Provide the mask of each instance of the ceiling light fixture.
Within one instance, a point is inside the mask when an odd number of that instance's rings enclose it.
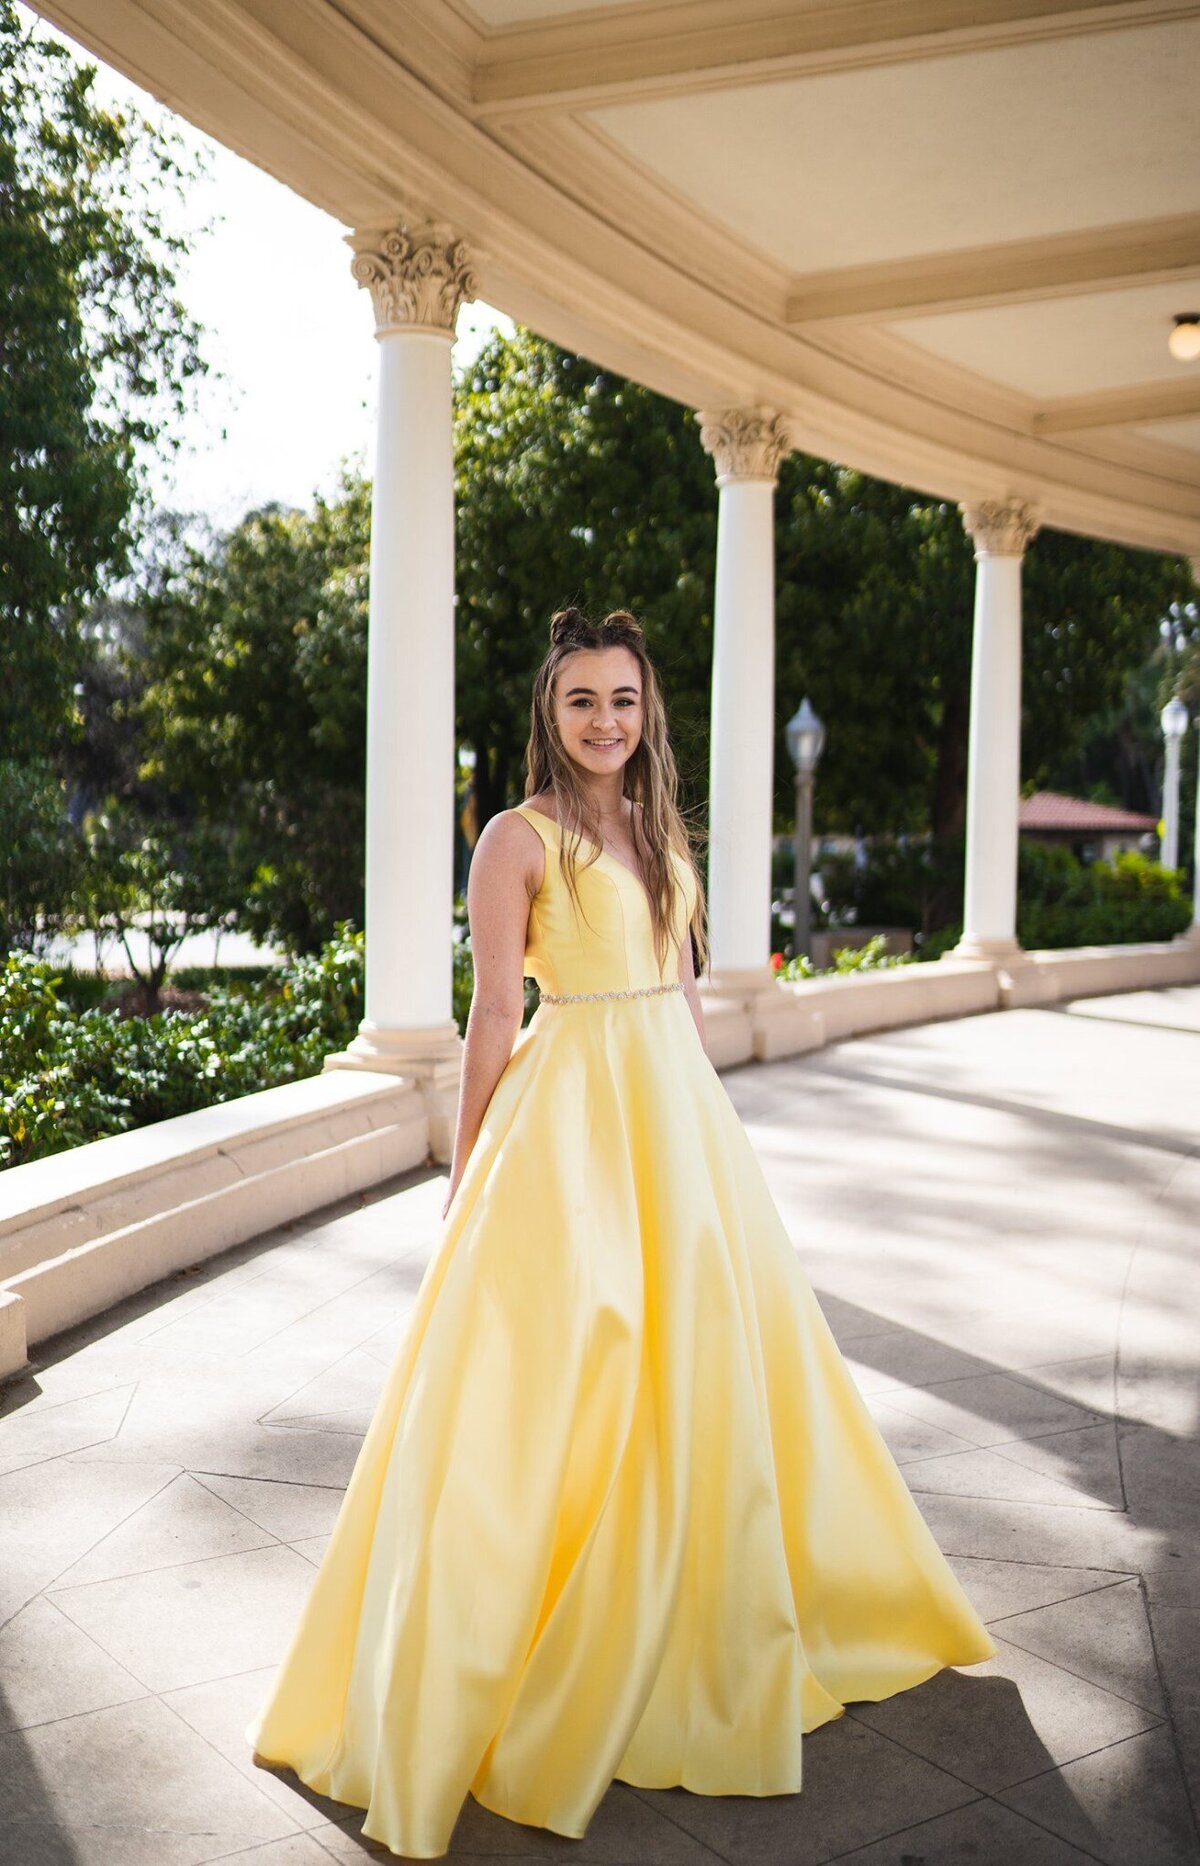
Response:
[[[1174,326],[1168,337],[1168,349],[1177,360],[1188,362],[1200,360],[1200,313],[1190,312],[1174,315]]]

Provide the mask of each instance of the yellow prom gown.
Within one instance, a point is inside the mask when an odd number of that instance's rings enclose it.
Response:
[[[615,994],[538,1007],[497,1083],[358,1458],[330,1543],[267,1699],[245,1734],[263,1761],[287,1764],[315,1791],[367,1810],[362,1832],[403,1857],[441,1857],[467,1794],[502,1816],[579,1838],[612,1780],[712,1794],[766,1795],[800,1790],[802,1737],[856,1700],[883,1700],[946,1667],[986,1660],[996,1649],[938,1548],[853,1382],[789,1240],[745,1131],[702,1045],[682,989],[619,995],[678,979],[678,946],[659,978],[646,893],[635,873],[605,851],[578,878],[586,920],[578,920],[558,865],[559,829],[550,817],[520,806],[546,845],[545,879],[532,905],[525,969],[548,994]],[[678,862],[690,914],[695,878]]]

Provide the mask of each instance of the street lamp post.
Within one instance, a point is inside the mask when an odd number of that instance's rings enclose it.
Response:
[[[793,950],[796,955],[809,955],[811,941],[811,901],[810,878],[812,842],[812,803],[815,772],[824,747],[825,730],[806,697],[786,727],[787,744],[796,768],[795,829],[794,833]]]
[[[1180,765],[1181,741],[1187,729],[1188,717],[1186,705],[1177,697],[1173,697],[1163,709],[1160,719],[1164,740],[1165,762],[1163,789],[1163,814],[1164,830],[1160,861],[1166,869],[1178,868]]]

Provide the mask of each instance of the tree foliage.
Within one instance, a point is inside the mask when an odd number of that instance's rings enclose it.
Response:
[[[299,950],[314,950],[340,919],[362,920],[369,484],[348,470],[339,485],[305,512],[263,508],[220,537],[185,539],[166,528],[137,602],[98,609],[93,670],[82,683],[75,788],[97,809],[126,806],[138,816],[124,846],[154,845],[186,893],[190,847],[200,848],[212,915]],[[473,748],[478,823],[518,797],[531,676],[545,648],[549,614],[569,601],[600,611],[625,605],[641,613],[668,698],[687,807],[700,817],[706,801],[717,495],[693,414],[524,332],[492,341],[456,384],[458,740]],[[958,886],[935,878],[955,872],[964,819],[974,566],[957,510],[845,469],[797,455],[785,462],[777,503],[776,822],[789,823],[793,799],[785,720],[807,691],[829,728],[817,789],[817,830],[933,833],[946,858],[927,867],[924,921],[934,927],[956,911]],[[1043,531],[1025,561],[1023,777],[1041,783],[1092,744],[1097,716],[1121,701],[1131,673],[1155,648],[1159,618],[1190,584],[1180,562]]]
[[[314,950],[339,920],[362,919],[367,567],[370,492],[363,480],[347,474],[332,498],[318,498],[308,514],[268,507],[253,513],[208,549],[190,543],[163,565],[143,599],[146,689],[137,711],[145,752],[140,776],[170,797],[189,820],[199,820],[224,837],[226,860],[214,909],[235,912],[241,927],[299,950]]]
[[[548,621],[555,609],[573,603],[600,613],[626,606],[645,618],[648,641],[666,691],[687,806],[701,805],[705,797],[711,654],[711,601],[716,511],[711,462],[701,449],[695,419],[687,410],[522,330],[491,340],[457,385],[458,604],[457,665],[459,731],[476,751],[476,796],[480,824],[518,795],[532,677],[548,643]]]
[[[10,678],[0,690],[0,747],[7,756],[43,758],[68,719],[76,649],[70,622],[79,605],[122,574],[127,566],[148,449],[169,445],[191,381],[202,369],[198,329],[177,297],[176,273],[185,240],[167,226],[163,205],[190,180],[176,137],[136,114],[104,110],[93,97],[95,67],[80,63],[7,0],[0,0],[0,273],[5,283],[4,315],[0,322],[0,611]]]
[[[931,830],[942,839],[961,837],[965,820],[974,574],[972,548],[956,508],[805,456],[792,456],[782,470],[779,509],[777,688],[781,721],[806,691],[829,730],[816,790],[818,825],[825,830],[887,832]],[[1027,551],[1023,571],[1022,779],[1041,787],[1079,758],[1096,716],[1120,703],[1131,670],[1144,663],[1157,647],[1160,618],[1191,584],[1187,565],[1180,560],[1045,530]],[[791,776],[782,732],[776,755],[777,778]],[[790,807],[783,788],[776,796],[782,814]]]

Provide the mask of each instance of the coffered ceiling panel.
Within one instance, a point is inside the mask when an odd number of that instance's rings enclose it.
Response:
[[[796,274],[1003,242],[1200,209],[1200,20],[974,54],[910,61],[594,110],[589,119],[636,162]]]
[[[1176,362],[1166,348],[1174,313],[1200,307],[1200,269],[1191,281],[894,322],[890,330],[944,359],[1041,401],[1122,388],[1157,380],[1179,384],[1197,381],[1197,368]]]

